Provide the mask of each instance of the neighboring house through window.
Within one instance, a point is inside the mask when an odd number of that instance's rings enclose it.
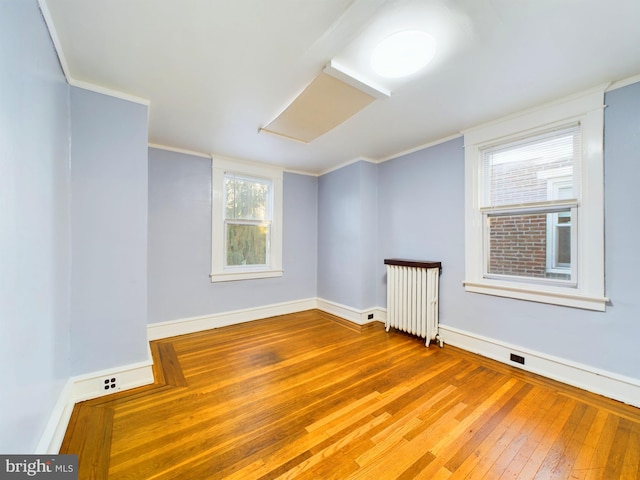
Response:
[[[214,282],[282,276],[282,169],[270,166],[235,162],[214,157],[212,161],[212,263],[211,280]]]
[[[550,214],[547,221],[546,230],[547,259],[546,266],[547,276],[552,277],[555,275],[559,278],[573,277],[571,258],[576,256],[571,254],[571,251],[576,249],[574,230],[571,229],[571,212],[563,211]],[[560,177],[548,180],[549,198],[555,200],[569,200],[573,198],[573,194],[572,179],[564,177]]]
[[[466,272],[465,287],[467,291],[604,311],[606,300],[604,296],[603,140],[603,90],[599,89],[473,129],[465,132],[466,198]]]

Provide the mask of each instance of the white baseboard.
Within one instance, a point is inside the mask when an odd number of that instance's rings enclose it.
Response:
[[[39,454],[56,454],[58,453],[64,437],[73,409],[75,403],[72,396],[73,388],[73,380],[69,378],[60,393],[51,415],[34,453]]]
[[[317,308],[315,298],[301,300],[276,304],[253,308],[225,312],[208,315],[185,318],[158,323],[148,324],[147,331],[149,340],[154,340],[212,329],[280,315],[292,313]]]
[[[75,404],[82,401],[91,399],[153,383],[154,381],[150,348],[148,352],[149,356],[148,360],[118,368],[105,370],[74,377],[68,379],[59,396],[43,434],[36,448],[36,454],[57,454],[62,444]],[[109,388],[105,389],[104,379],[109,379]],[[112,378],[116,379],[114,388],[110,387]]]
[[[237,324],[275,316],[299,312],[312,309],[318,309],[345,319],[359,325],[363,325],[375,321],[386,321],[386,310],[379,307],[373,307],[361,310],[334,302],[318,298],[306,299],[269,305],[253,308],[179,319],[164,322],[149,324],[147,328],[149,341],[202,331]],[[373,318],[368,317],[373,314]]]
[[[379,307],[372,307],[362,310],[351,307],[324,299],[318,298],[316,300],[316,308],[325,312],[335,315],[359,325],[364,325],[376,321],[384,321],[386,318],[386,310],[382,309]]]
[[[75,402],[79,402],[122,391],[153,383],[154,381],[152,366],[152,359],[115,369],[105,370],[84,375],[73,378],[74,382],[72,396]],[[115,378],[115,382],[110,382]]]
[[[441,338],[448,344],[548,378],[617,400],[636,407],[640,407],[640,382],[634,379],[532,350],[507,343],[441,324],[439,328]],[[524,365],[510,361],[511,353],[524,357],[525,361]]]

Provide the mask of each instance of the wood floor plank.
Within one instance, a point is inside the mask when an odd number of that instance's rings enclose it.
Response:
[[[433,453],[427,451],[415,461],[397,477],[397,480],[411,480],[415,479],[420,478],[421,472],[425,470],[431,463],[436,457]],[[449,473],[447,470],[447,478],[449,477]],[[433,476],[432,479],[437,477]]]
[[[568,477],[571,465],[576,458],[568,454],[567,446],[570,442],[583,418],[587,409],[587,405],[578,402],[574,408],[546,455],[536,473],[534,479],[539,480],[553,479],[557,478],[560,479]]]
[[[74,409],[60,453],[79,453],[80,479],[182,480],[195,478],[241,480],[272,479],[347,479],[384,480],[486,478],[518,479],[551,478],[637,479],[640,468],[640,410],[449,346],[425,348],[423,340],[398,332],[386,332],[380,323],[363,329],[328,314],[313,310],[151,342],[155,384],[80,403]]]
[[[536,446],[524,467],[519,474],[522,478],[535,478],[538,471],[542,466],[545,458],[546,458],[570,417],[574,411],[577,403],[571,399],[561,399],[559,403],[561,406],[557,411],[555,416],[545,423],[546,428],[541,437],[539,437]]]
[[[329,444],[324,448],[316,453],[311,457],[300,463],[283,474],[277,477],[278,480],[296,479],[302,473],[321,462],[343,447],[347,445],[352,441],[357,439],[366,434],[369,430],[388,418],[388,414],[370,418],[368,422],[359,428]]]
[[[620,420],[620,418],[610,413],[602,431],[595,451],[590,463],[589,468],[591,471],[587,476],[587,478],[595,478],[593,471],[598,471],[602,470],[604,475],[604,469],[606,468],[609,456]]]
[[[491,409],[484,415],[477,420],[469,429],[469,433],[474,432],[468,439],[447,462],[445,465],[450,471],[455,472],[467,458],[474,455],[480,445],[491,433],[495,431],[505,418],[526,396],[533,387],[530,385],[518,385],[513,387],[505,394],[504,398],[513,393],[503,405],[496,403],[494,406],[500,405],[500,407]]]
[[[179,361],[172,343],[168,342],[158,342],[157,346],[158,350],[158,358],[159,362],[162,366],[163,376],[164,382],[169,385],[182,387],[186,387],[187,383],[182,370],[182,367]]]
[[[544,418],[550,407],[553,402],[554,393],[535,385],[529,395],[517,409],[514,409],[514,416],[516,417],[506,433],[502,435],[498,442],[499,447],[503,447],[491,468],[491,474],[492,478],[502,478],[517,457],[522,454],[525,449],[526,442]],[[529,456],[522,456],[521,458],[528,460]]]
[[[618,426],[613,439],[610,452],[608,456],[605,468],[605,475],[611,478],[620,478],[629,441],[632,427],[632,423],[628,420],[622,417],[619,421]]]
[[[621,478],[630,479],[635,479],[640,478],[640,424],[634,423],[631,428],[627,450],[623,463],[623,468],[621,474]]]
[[[575,447],[580,449],[572,469],[570,478],[575,479],[585,479],[588,473],[592,458],[597,448],[600,437],[605,426],[606,421],[609,415],[609,411],[597,410],[595,416],[590,425],[589,430],[581,444]]]
[[[73,426],[73,432],[79,432],[74,435],[68,435],[63,447],[67,453],[77,453],[79,457],[78,467],[80,479],[100,480],[107,479],[110,460],[113,417],[113,410],[85,405],[77,408],[75,412],[76,416]],[[92,432],[92,435],[85,435],[85,432]]]
[[[453,473],[450,478],[496,478],[500,476],[507,464],[501,465],[497,462],[512,443],[518,444],[514,440],[520,431],[532,409],[539,401],[544,392],[530,385],[530,390],[525,392],[523,397],[514,407],[486,436],[471,455],[467,455],[463,462]]]

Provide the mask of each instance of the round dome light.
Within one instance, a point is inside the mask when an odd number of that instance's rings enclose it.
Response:
[[[436,43],[434,38],[426,32],[418,30],[408,30],[395,33],[384,39],[376,46],[371,55],[371,66],[376,73],[384,77],[397,78],[409,75],[418,71],[428,64],[435,57]]]

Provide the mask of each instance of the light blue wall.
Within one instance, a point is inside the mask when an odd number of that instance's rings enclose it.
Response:
[[[640,351],[637,347],[637,340],[640,336],[640,305],[637,274],[640,269],[640,251],[637,247],[637,240],[640,236],[640,223],[636,221],[639,198],[636,184],[640,174],[640,83],[607,93],[605,116],[605,229],[606,294],[613,301],[605,313],[527,302],[465,292],[462,284],[464,277],[464,156],[461,138],[381,164],[379,174],[379,265],[386,256],[413,257],[443,261],[440,304],[441,323],[460,329],[601,369],[639,379]],[[378,286],[378,304],[385,305],[384,285],[381,281]]]
[[[35,1],[3,0],[0,5],[0,193],[0,320],[0,452],[5,454],[34,452],[64,384],[69,377],[69,298],[70,294],[69,203],[69,133],[68,88],[62,74],[44,22]]]
[[[211,265],[211,159],[151,148],[149,154],[149,241],[148,290],[149,323],[155,323],[316,297],[317,235],[317,178],[285,172],[283,184],[284,203],[283,208],[284,229],[283,234],[283,265],[284,273],[282,277],[230,282],[211,283],[209,277]]]
[[[377,220],[377,165],[368,162],[360,161],[319,177],[318,198],[318,296],[319,298],[360,310],[375,306],[376,258],[377,240],[376,236]]]
[[[445,323],[456,313],[452,308],[459,300],[454,294],[460,290],[464,271],[464,174],[463,139],[460,138],[386,162],[379,165],[378,204],[378,256],[376,260],[378,271],[376,287],[377,305],[386,307],[386,283],[385,258],[401,258],[442,262],[442,274],[440,278],[440,322]]]
[[[147,107],[78,88],[71,88],[71,120],[72,140],[71,153],[71,223],[72,227],[71,320],[72,375],[112,368],[147,360],[147,192]]]
[[[360,258],[360,269],[362,281],[362,287],[360,308],[365,309],[377,304],[376,299],[376,283],[378,239],[378,165],[367,162],[360,162],[360,177],[361,199],[360,216],[361,244],[362,250]]]

